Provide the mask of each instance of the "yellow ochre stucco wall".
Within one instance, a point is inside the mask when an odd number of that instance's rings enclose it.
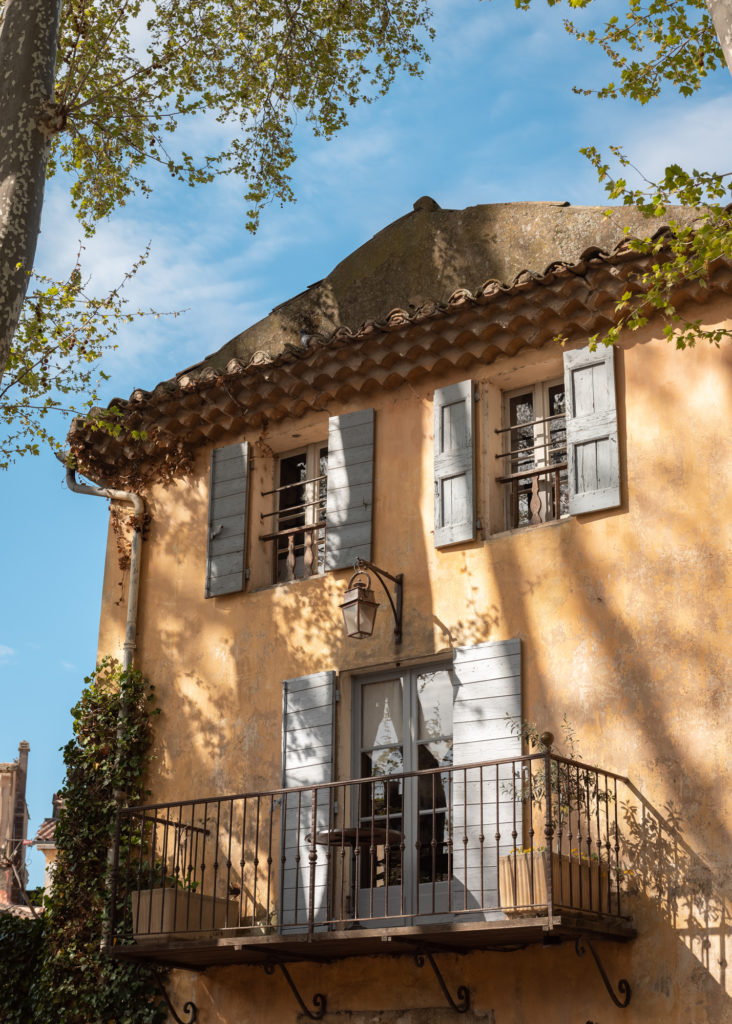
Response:
[[[373,640],[345,640],[339,619],[347,571],[206,600],[204,590],[210,449],[198,452],[191,475],[145,495],[151,522],[143,553],[136,665],[155,683],[159,708],[150,789],[156,802],[275,788],[281,784],[281,680],[329,668],[342,673],[337,725],[338,774],[349,777],[349,672],[428,659],[459,645],[520,637],[522,645],[523,716],[560,736],[563,716],[573,725],[583,759],[629,777],[653,815],[677,836],[682,873],[672,881],[650,870],[631,906],[640,937],[625,946],[602,943],[602,960],[611,980],[629,978],[634,999],[624,1011],[612,1005],[589,954],[580,960],[571,945],[511,953],[485,952],[439,958],[449,986],[470,985],[473,1009],[462,1018],[510,1024],[539,1020],[546,1023],[672,1021],[682,1024],[716,1024],[732,1019],[729,906],[732,805],[729,760],[731,715],[725,682],[729,657],[729,425],[732,421],[732,348],[676,351],[646,332],[615,353],[622,502],[620,508],[527,529],[488,534],[500,519],[491,436],[499,391],[561,373],[561,350],[551,346],[441,377],[434,374],[397,389],[358,395],[348,407],[289,420],[249,437],[223,437],[217,444],[247,439],[253,444],[248,551],[254,582],[261,576],[260,491],[272,486],[273,455],[327,436],[327,414],[375,407],[373,562],[404,577],[404,642],[395,649],[387,608],[382,606]],[[433,544],[433,389],[469,377],[477,381],[477,505],[484,529],[475,542],[437,551]],[[290,967],[304,993],[328,992],[328,1020],[379,1021],[378,1010],[405,1011],[383,1021],[443,1021],[443,999],[433,975],[406,958],[379,957]],[[201,1024],[297,1020],[297,1007],[283,979],[253,967],[237,966],[175,976],[171,990],[179,1004],[194,997]],[[110,530],[99,651],[119,655],[123,638],[126,580],[117,565],[116,539]],[[721,322],[730,308],[721,303],[708,309],[709,323]]]

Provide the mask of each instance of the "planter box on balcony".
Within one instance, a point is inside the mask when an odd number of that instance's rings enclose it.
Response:
[[[239,906],[238,901],[177,889],[162,889],[143,890],[131,893],[133,932],[135,937],[150,935],[173,934],[183,938],[188,933],[239,926]]]
[[[499,859],[499,872],[501,909],[510,916],[547,914],[547,897],[546,874],[549,854],[545,851],[535,851],[531,853],[520,853],[504,856]],[[552,872],[553,906],[608,914],[609,910],[607,865],[601,862],[571,859],[567,856],[551,853]],[[533,862],[533,894],[531,886],[532,858]]]

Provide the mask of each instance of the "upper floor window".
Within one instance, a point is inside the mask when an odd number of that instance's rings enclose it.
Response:
[[[261,535],[260,540],[273,543],[273,578],[275,582],[304,578],[324,571],[325,556],[328,444],[324,441],[309,445],[303,450],[281,456],[276,460],[275,489],[262,494],[263,499],[272,495],[274,502],[273,512],[264,514],[263,518],[275,527],[273,531]]]
[[[239,441],[211,451],[205,596],[217,597],[242,591],[248,579],[254,589],[270,584],[308,578],[333,570],[351,568],[358,557],[370,560],[373,490],[374,409],[363,409],[330,417],[327,421],[327,439],[315,440],[326,425],[322,418],[288,435],[283,429],[269,435],[274,445],[284,442],[276,453],[266,444]],[[250,477],[257,482],[252,487],[252,517],[258,528],[250,529]]]
[[[495,455],[501,468],[497,481],[504,486],[506,510],[505,517],[506,527],[512,529],[546,522],[568,515],[567,435],[565,412],[565,387],[563,379],[536,384],[504,395],[503,426],[499,432],[502,436],[504,451]]]
[[[437,389],[434,394],[434,543],[437,548],[474,541],[478,534],[478,512],[488,532],[536,525],[567,516],[616,508],[620,503],[620,481],[613,349],[601,347],[594,352],[586,348],[562,352],[563,376],[530,384],[501,394],[493,384],[478,392],[475,381],[468,380]],[[482,399],[483,421],[475,422],[476,399]],[[476,465],[476,451],[483,452],[483,465]]]

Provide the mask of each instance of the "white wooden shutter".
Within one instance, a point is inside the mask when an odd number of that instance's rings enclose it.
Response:
[[[333,807],[331,790],[305,789],[285,796],[282,808],[282,854],[284,858],[281,877],[281,925],[288,930],[307,930],[307,925],[312,878],[314,885],[314,919],[316,923],[325,919],[329,904],[326,855],[329,849],[323,845],[316,845],[318,859],[311,877],[311,835],[332,825]],[[283,736],[282,775],[283,788],[312,786],[333,781],[334,740],[335,672],[327,671],[284,681],[282,721]]]
[[[453,884],[452,904],[456,909],[499,906],[496,833],[501,856],[522,844],[522,807],[519,788],[515,785],[515,772],[521,766],[510,762],[501,766],[489,768],[467,768],[453,773]],[[521,662],[520,639],[505,640],[454,649],[455,695],[453,709],[453,754],[455,767],[478,762],[521,757]],[[463,838],[467,838],[467,866],[463,854]]]
[[[436,547],[474,540],[476,531],[474,492],[474,473],[473,382],[469,380],[434,391],[434,463],[435,493],[434,542]]]
[[[620,503],[619,460],[613,348],[599,346],[593,353],[587,348],[566,352],[564,356],[565,391],[569,493],[569,513],[575,514],[617,507]]]
[[[371,560],[371,543],[373,492],[374,409],[368,409],[329,418],[326,523],[326,554],[325,567],[328,571],[352,566],[357,557]]]
[[[244,587],[247,531],[248,497],[249,443],[243,442],[216,449],[211,452],[206,581],[205,594],[207,598],[241,591]]]

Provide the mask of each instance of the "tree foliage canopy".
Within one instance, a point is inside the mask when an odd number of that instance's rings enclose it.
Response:
[[[31,273],[45,175],[67,172],[71,177],[71,202],[86,232],[137,193],[151,192],[155,166],[193,187],[225,174],[241,178],[250,229],[255,229],[265,203],[294,199],[290,171],[295,160],[298,125],[309,125],[315,134],[328,139],[347,125],[352,108],[386,94],[399,71],[420,75],[434,30],[426,0],[121,0],[0,0],[0,55],[10,68],[0,83],[0,137],[7,143],[0,155],[0,468],[52,438],[44,422],[51,411],[79,411],[95,402],[95,364],[119,326],[131,318],[116,289],[100,299],[89,294],[77,263],[64,283],[40,278],[22,313],[18,313]],[[668,86],[686,97],[700,91],[710,75],[732,61],[731,0],[629,0],[592,28],[567,18],[564,28],[580,42],[598,46],[618,74],[603,84],[579,83],[574,91],[604,99],[626,97],[646,105]],[[704,208],[696,232],[676,230],[674,241],[655,250],[651,241],[632,243],[659,257],[634,294],[624,297],[618,310],[618,327],[601,339],[610,344],[622,329],[643,326],[651,310],[663,317],[667,335],[683,348],[702,337],[717,344],[721,336],[680,315],[673,302],[673,289],[682,278],[703,279],[715,258],[732,256],[732,233],[726,208],[732,197],[729,173],[668,166],[661,180],[629,184],[630,159],[620,147],[611,147],[609,156],[590,146],[582,152],[593,162],[610,198],[659,217],[674,203]],[[38,107],[37,95],[46,95],[29,65],[47,63],[53,92]],[[14,159],[29,131],[47,139],[31,162],[25,153]],[[15,92],[27,87],[35,96],[26,108],[10,109]],[[4,198],[2,182],[19,181],[19,200]],[[570,11],[591,7],[595,0],[565,0]],[[60,13],[59,33],[40,31]],[[515,0],[515,7],[527,11],[540,0]],[[74,395],[86,398],[75,410]],[[553,8],[563,0],[545,0]]]
[[[146,166],[151,162],[163,165],[176,178],[192,185],[211,180],[216,174],[236,174],[244,180],[250,227],[255,227],[263,204],[272,199],[293,199],[288,171],[296,157],[293,134],[301,116],[317,134],[328,138],[348,124],[350,108],[386,93],[400,68],[416,75],[427,57],[424,40],[432,35],[425,0],[207,0],[185,3],[175,0],[125,0],[113,5],[104,0],[64,0],[60,32],[55,97],[63,129],[55,138],[49,172],[59,167],[73,174],[72,201],[87,230],[136,191],[149,192]],[[176,145],[176,136],[186,135],[191,119],[211,141],[213,153],[200,155]],[[206,122],[215,119],[221,130],[212,132]]]
[[[386,93],[400,69],[416,76],[427,57],[425,42],[432,37],[426,0],[118,0],[0,0],[0,58],[9,68],[0,83],[0,139],[6,140],[6,153],[0,152],[0,469],[21,454],[37,453],[42,442],[55,441],[44,422],[51,411],[82,411],[96,402],[95,364],[121,324],[140,314],[127,312],[117,289],[98,299],[85,290],[78,261],[65,283],[36,278],[36,287],[19,313],[31,277],[44,177],[65,171],[71,178],[71,203],[87,234],[135,193],[150,193],[153,167],[160,166],[176,179],[193,186],[230,173],[241,178],[252,231],[266,202],[294,199],[289,172],[296,156],[295,133],[301,120],[326,139],[347,125],[352,108]],[[49,65],[55,72],[51,96],[30,65]],[[39,131],[47,142],[24,149],[29,134],[39,142]],[[18,182],[19,187],[3,196],[2,182]],[[47,26],[60,13],[58,38]],[[74,408],[74,395],[86,397],[80,408]],[[25,106],[17,97],[25,89],[29,95]]]
[[[654,256],[652,266],[637,279],[637,290],[624,293],[617,307],[618,323],[603,336],[595,336],[591,342],[615,343],[623,329],[635,330],[645,325],[651,315],[661,316],[665,336],[681,349],[693,346],[699,339],[718,345],[730,332],[716,327],[704,328],[699,319],[691,319],[674,305],[674,293],[682,281],[707,280],[711,264],[720,257],[732,258],[731,171],[686,170],[677,164],[669,165],[659,181],[648,180],[619,146],[609,146],[617,171],[595,146],[581,149],[596,169],[610,199],[632,205],[650,217],[666,217],[667,207],[676,204],[699,207],[700,215],[694,228],[684,227],[669,219],[671,234],[664,239],[633,239],[630,244],[636,251]],[[730,56],[720,44],[719,32],[725,16],[729,18],[723,35],[732,40],[732,5],[713,0],[628,0],[624,13],[611,15],[599,28],[580,28],[572,19],[565,19],[565,28],[576,40],[600,47],[620,76],[599,87],[575,86],[575,92],[604,99],[626,97],[644,104],[658,97],[666,84],[687,97],[701,90],[708,75],[730,64]],[[567,0],[569,8],[589,8],[596,0]],[[637,172],[638,185],[630,184],[624,172],[628,167]],[[536,0],[515,0],[516,7],[527,11]],[[547,0],[548,6],[556,6],[562,0]],[[717,7],[714,24],[710,8]]]
[[[123,294],[123,288],[144,264],[148,254],[147,249],[126,273],[119,285],[100,297],[90,293],[88,280],[83,279],[80,252],[67,280],[58,282],[39,274],[32,275],[33,288],[23,307],[0,387],[0,470],[5,469],[20,456],[39,453],[43,444],[58,450],[64,445],[64,436],[58,437],[53,424],[53,415],[86,412],[97,403],[101,386],[109,377],[98,365],[104,353],[116,347],[115,338],[122,327],[140,318],[162,315],[151,310],[129,309]],[[95,421],[98,428],[114,434],[121,428],[112,408]]]
[[[595,94],[600,98],[615,98],[622,96],[644,103],[660,95],[663,85],[670,84],[686,97],[702,88],[704,78],[717,69],[725,66],[725,58],[705,0],[627,0],[626,12],[613,14],[600,28],[583,29],[570,19],[565,19],[565,29],[578,40],[600,46],[621,78],[594,89],[576,85],[575,91],[585,95]],[[596,0],[568,0],[569,8],[579,9],[590,7]],[[516,0],[516,7],[527,10],[534,0]],[[547,0],[549,6],[556,6],[562,0]]]

